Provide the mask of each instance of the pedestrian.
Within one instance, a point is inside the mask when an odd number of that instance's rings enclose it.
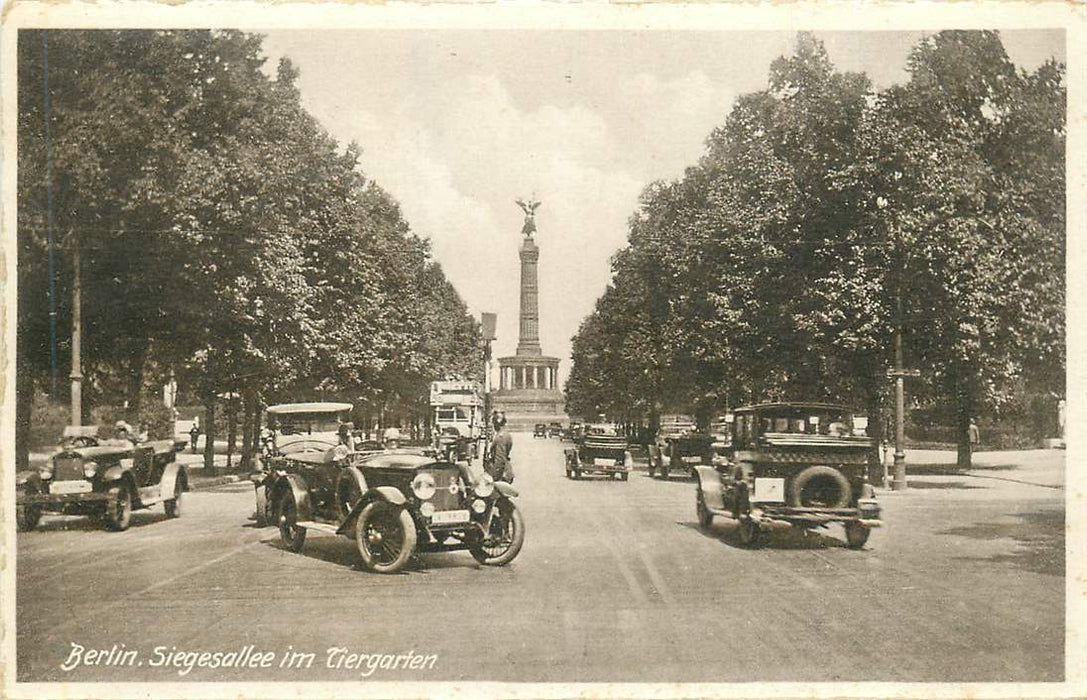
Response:
[[[971,418],[969,422],[968,433],[971,452],[975,451],[980,444],[980,431],[975,419]]]
[[[189,432],[192,452],[197,453],[197,446],[200,430],[198,421],[194,420]]]
[[[395,426],[391,426],[386,428],[383,434],[383,447],[390,450],[397,449],[401,438],[401,433],[399,428]]]
[[[491,445],[491,457],[490,461],[491,475],[496,481],[504,481],[511,483],[515,480],[510,459],[510,455],[512,448],[512,439],[506,427],[506,418],[504,413],[496,413],[494,420],[494,435]]]

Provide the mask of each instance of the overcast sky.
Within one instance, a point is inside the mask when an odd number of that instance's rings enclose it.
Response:
[[[545,354],[559,356],[562,382],[569,371],[570,340],[610,279],[609,257],[625,243],[628,220],[644,187],[655,180],[677,178],[700,157],[706,136],[724,121],[737,95],[765,88],[772,59],[793,53],[794,32],[465,31],[324,31],[268,31],[265,46],[271,68],[286,54],[300,71],[299,86],[305,107],[343,144],[354,140],[362,147],[361,168],[398,201],[414,232],[431,240],[434,255],[474,314],[488,310],[499,315],[496,356],[513,353],[517,340],[520,229],[523,215],[513,200],[534,195],[543,202],[537,213],[540,290],[541,341]],[[907,52],[923,34],[916,32],[817,32],[838,69],[865,72],[878,89],[903,80]],[[1014,31],[1001,33],[1010,58],[1029,70],[1051,57],[1064,61],[1064,31]]]

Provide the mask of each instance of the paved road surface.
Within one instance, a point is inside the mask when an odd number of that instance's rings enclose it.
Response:
[[[732,521],[719,521],[707,535],[696,528],[692,482],[661,482],[636,472],[629,482],[564,479],[560,442],[517,434],[514,451],[528,538],[520,557],[507,568],[482,568],[466,553],[425,555],[402,575],[380,576],[360,570],[352,541],[342,538],[311,538],[300,555],[281,550],[275,529],[252,527],[252,490],[245,482],[187,495],[183,518],[165,521],[160,509],[136,513],[127,533],[102,533],[85,519],[47,516],[39,530],[18,535],[17,653],[19,681],[156,680],[355,680],[366,670],[327,669],[326,651],[333,646],[364,653],[436,655],[432,669],[376,669],[371,680],[628,681],[1053,681],[1063,679],[1064,553],[1063,490],[968,476],[915,478],[910,492],[881,494],[888,528],[874,533],[864,552],[845,549],[840,528],[807,535],[789,530],[774,533],[759,551],[740,548]],[[227,653],[246,647],[275,654],[271,669],[195,669],[182,677],[176,668],[152,667],[156,648]],[[62,671],[74,643],[87,648],[139,652],[133,666],[93,665]],[[278,668],[287,650],[313,654],[312,664],[302,669]]]

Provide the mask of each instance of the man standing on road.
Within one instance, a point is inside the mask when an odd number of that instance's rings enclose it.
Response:
[[[971,418],[969,424],[968,428],[970,448],[971,452],[975,451],[980,444],[980,431],[975,419]]]
[[[504,413],[497,413],[494,419],[494,428],[495,432],[491,446],[491,475],[497,481],[513,482],[514,476],[510,459],[510,455],[512,448],[512,439],[506,427],[506,419]]]

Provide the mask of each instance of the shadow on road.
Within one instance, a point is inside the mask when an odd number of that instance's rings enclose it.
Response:
[[[909,487],[915,489],[959,490],[960,489],[971,490],[985,488],[977,485],[971,485],[964,481],[950,481],[944,482],[924,481],[911,478],[909,481]]]
[[[969,467],[964,468],[953,462],[945,463],[924,463],[910,464],[909,469],[911,476],[919,475],[938,476],[966,476],[973,472],[984,471],[1013,471],[1017,468],[1015,464],[980,464],[976,462]]]
[[[1008,514],[1020,522],[982,523],[943,530],[936,534],[963,537],[980,540],[1011,539],[1018,545],[1013,551],[979,557],[960,557],[961,560],[1006,563],[1025,571],[1064,578],[1065,574],[1065,520],[1063,510],[1045,510],[1037,512]]]
[[[757,549],[802,550],[837,548],[846,548],[845,542],[812,530],[788,526],[762,527]],[[716,518],[710,531],[704,531],[694,522],[677,522],[677,524],[695,531],[710,539],[714,539],[736,549],[745,550],[753,549],[742,544],[739,534],[738,523],[730,519]]]
[[[328,536],[308,537],[304,546],[299,553],[291,553],[282,545],[276,529],[269,530],[274,536],[262,540],[263,545],[292,554],[333,564],[352,570],[377,576],[400,576],[412,574],[424,574],[431,570],[459,568],[467,569],[490,568],[477,563],[467,551],[416,553],[412,556],[404,569],[396,574],[376,574],[368,571],[363,565],[353,539]]]
[[[68,515],[58,515],[45,513],[40,522],[34,530],[42,532],[61,531],[108,531],[103,521],[92,516]],[[130,529],[148,526],[168,519],[162,511],[158,510],[134,511],[131,516]]]

